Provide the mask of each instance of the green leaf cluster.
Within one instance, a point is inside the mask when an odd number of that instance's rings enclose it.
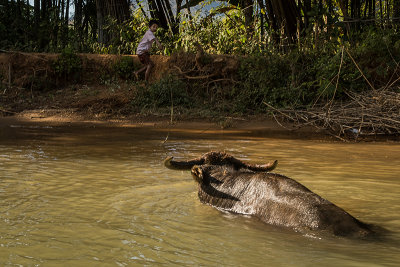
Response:
[[[189,95],[187,90],[188,86],[184,82],[180,80],[176,77],[172,75],[168,75],[156,82],[146,87],[139,87],[138,91],[136,96],[132,102],[133,106],[141,110],[146,109],[148,110],[162,108],[169,108],[173,106],[178,106],[182,108],[189,108],[192,106],[193,100]]]
[[[82,61],[80,57],[73,50],[69,48],[65,48],[62,52],[57,58],[53,64],[52,65],[53,70],[57,77],[65,79],[65,80],[72,79],[76,81],[79,80],[82,68]]]
[[[128,80],[134,78],[133,75],[134,70],[135,72],[135,67],[132,58],[127,56],[123,56],[115,63],[113,68],[116,74],[121,78]]]

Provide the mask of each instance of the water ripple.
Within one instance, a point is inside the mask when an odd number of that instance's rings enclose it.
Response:
[[[348,144],[269,139],[265,138],[236,140],[232,139],[188,139],[171,136],[166,144],[160,145],[165,138],[162,134],[111,130],[84,129],[76,132],[70,129],[13,129],[27,131],[28,137],[0,143],[0,262],[4,265],[20,265],[111,266],[150,265],[261,266],[268,262],[268,266],[397,266],[400,249],[400,209],[398,169],[400,151],[398,144]],[[198,201],[195,183],[187,171],[172,171],[163,167],[162,162],[167,155],[189,159],[211,150],[223,150],[247,161],[262,162],[279,159],[277,171],[301,182],[314,191],[365,221],[377,224],[391,230],[392,234],[387,242],[373,243],[333,238],[320,238],[311,234],[306,236],[290,230],[266,225],[254,218],[221,212]]]

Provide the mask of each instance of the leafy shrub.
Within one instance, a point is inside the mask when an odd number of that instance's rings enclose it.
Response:
[[[118,81],[117,80],[115,76],[112,72],[105,68],[104,68],[99,71],[99,82],[100,84],[109,85],[114,83]]]
[[[111,40],[108,40],[107,45],[95,42],[90,45],[90,49],[95,53],[108,54],[134,54],[137,46],[139,42],[148,28],[148,22],[145,16],[143,16],[140,10],[135,10],[131,17],[127,20],[121,23],[113,19],[108,18],[105,22],[104,28],[105,28],[107,32],[111,33],[109,36]]]
[[[70,79],[74,79],[72,80],[77,81],[79,80],[82,68],[82,62],[80,57],[70,49],[66,47],[62,52],[57,58],[55,62],[54,62],[52,66],[54,71],[58,78],[62,78],[66,81]]]
[[[369,82],[376,89],[385,86],[396,79],[400,73],[398,71],[398,63],[400,60],[400,51],[396,45],[400,38],[392,31],[379,31],[373,29],[360,35],[358,39],[358,43],[351,47],[340,48],[333,54],[321,55],[315,58],[315,78],[319,85],[319,91],[321,95],[330,98],[334,96],[337,99],[347,99],[346,91],[360,92],[371,89]],[[343,58],[342,57],[342,49],[343,49]],[[340,74],[337,80],[338,73]]]
[[[115,73],[121,78],[126,79],[132,79],[133,77],[133,73],[135,69],[135,68],[132,57],[125,56],[123,57],[122,57],[115,63],[114,68]]]
[[[243,112],[254,111],[261,111],[265,106],[262,102],[267,102],[273,105],[280,106],[286,105],[282,102],[285,98],[287,94],[288,83],[290,76],[290,70],[288,62],[286,62],[284,58],[277,55],[269,55],[267,56],[255,56],[244,58],[241,62],[239,71],[240,81],[233,89],[231,94],[232,100],[236,102],[235,109],[237,111]]]
[[[192,106],[192,102],[186,90],[187,86],[182,81],[171,75],[169,75],[154,83],[147,87],[140,87],[134,100],[133,99],[133,104],[143,109],[159,108],[175,106],[185,107],[188,108]]]
[[[368,80],[377,88],[384,86],[393,74],[393,70],[397,69],[398,63],[400,60],[399,50],[395,43],[400,41],[399,34],[392,30],[385,30],[375,31],[377,30],[372,28],[362,34],[359,43],[352,52],[354,57]]]

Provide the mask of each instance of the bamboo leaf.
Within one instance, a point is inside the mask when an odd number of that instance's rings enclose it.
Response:
[[[195,6],[199,4],[204,1],[206,0],[188,0],[185,5],[182,6],[182,8],[194,7]],[[239,6],[239,5],[241,1],[239,0],[229,0],[227,1],[222,1],[220,2],[225,2],[231,4],[231,5],[236,7]]]
[[[217,9],[214,11],[212,12],[215,13],[219,13],[219,14],[227,12],[234,9],[238,9],[236,8],[238,7],[232,6],[228,7],[224,7]]]
[[[188,1],[187,1],[185,5],[182,6],[182,8],[187,8],[196,6],[205,0],[190,0]]]

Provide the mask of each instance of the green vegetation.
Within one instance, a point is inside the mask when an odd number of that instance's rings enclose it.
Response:
[[[73,21],[69,12],[70,0],[52,1],[38,0],[30,7],[29,2],[5,0],[0,6],[0,49],[7,50],[50,52],[62,52],[52,67],[60,81],[79,80],[82,69],[82,63],[76,53],[84,52],[99,53],[134,54],[138,43],[147,29],[147,23],[150,18],[158,18],[161,27],[156,34],[166,48],[162,53],[170,55],[178,52],[193,53],[197,51],[196,44],[200,44],[205,53],[236,55],[241,60],[235,74],[220,74],[208,80],[189,80],[181,75],[168,76],[145,88],[139,86],[133,105],[142,109],[152,109],[172,107],[192,108],[199,107],[221,113],[254,113],[265,112],[267,105],[286,108],[306,108],[319,103],[323,104],[333,99],[346,100],[349,92],[359,93],[370,89],[389,88],[395,91],[400,83],[400,0],[385,0],[313,1],[287,0],[282,8],[279,0],[263,0],[205,1],[195,0],[183,1],[168,0],[136,2],[121,0],[110,1],[78,0],[73,2],[74,8]],[[111,69],[102,71],[100,79],[103,84],[113,84],[116,78],[130,80],[136,67],[130,57],[122,57]],[[212,65],[211,58],[203,57],[200,63],[204,65]],[[199,74],[208,75],[212,73],[201,70]],[[147,13],[146,4],[153,11]],[[40,88],[41,81],[33,81]],[[226,82],[214,82],[222,79]]]
[[[213,1],[190,0],[184,5],[181,0],[159,0],[162,7],[154,0],[139,2],[122,0],[86,1],[79,0],[73,1],[74,13],[70,14],[70,0],[51,1],[43,0],[35,0],[33,6],[24,1],[3,0],[0,5],[0,49],[48,52],[60,52],[67,47],[78,52],[132,54],[147,28],[147,23],[151,17],[158,19],[161,27],[158,35],[168,49],[167,53],[182,49],[188,51],[192,49],[194,42],[199,42],[208,53],[217,54],[287,53],[294,49],[322,51],[328,49],[334,49],[346,43],[353,45],[363,39],[363,35],[378,32],[382,29],[391,31],[396,35],[400,27],[400,0],[364,0],[332,1],[286,0],[286,4],[282,8],[279,0],[261,0],[255,1],[247,0]],[[145,11],[147,4],[154,12]],[[171,10],[174,5],[178,10]]]
[[[178,106],[182,108],[188,108],[192,107],[195,102],[193,98],[190,98],[187,89],[187,85],[175,77],[170,75],[163,78],[155,83],[150,85],[147,87],[139,87],[137,94],[135,98],[132,103],[136,107],[140,108],[142,110],[154,110],[160,108],[169,108],[174,106]]]
[[[278,108],[287,108],[291,109],[308,108],[316,104],[325,104],[333,99],[340,100],[346,100],[349,93],[360,93],[374,89],[388,88],[392,90],[397,90],[393,85],[398,83],[400,75],[399,63],[400,59],[400,37],[389,30],[367,32],[359,37],[359,41],[353,46],[347,44],[321,51],[294,49],[287,53],[264,53],[252,54],[241,58],[234,84],[225,85],[208,83],[203,80],[184,83],[185,78],[178,76],[161,80],[151,86],[149,90],[159,89],[159,94],[148,94],[145,102],[147,106],[158,107],[160,100],[166,107],[171,104],[169,100],[169,87],[180,91],[184,94],[177,93],[173,95],[182,98],[182,103],[174,99],[174,105],[189,103],[194,107],[205,110],[212,110],[217,113],[224,114],[252,114],[265,113],[268,105]]]
[[[81,75],[82,63],[80,58],[76,53],[69,49],[64,49],[53,64],[53,69],[58,78],[62,79],[64,82],[69,80],[78,81]]]
[[[133,77],[133,73],[135,70],[136,69],[134,65],[133,61],[131,57],[123,56],[125,57],[123,57],[115,63],[114,68],[115,73],[121,78],[127,80],[132,79]]]

